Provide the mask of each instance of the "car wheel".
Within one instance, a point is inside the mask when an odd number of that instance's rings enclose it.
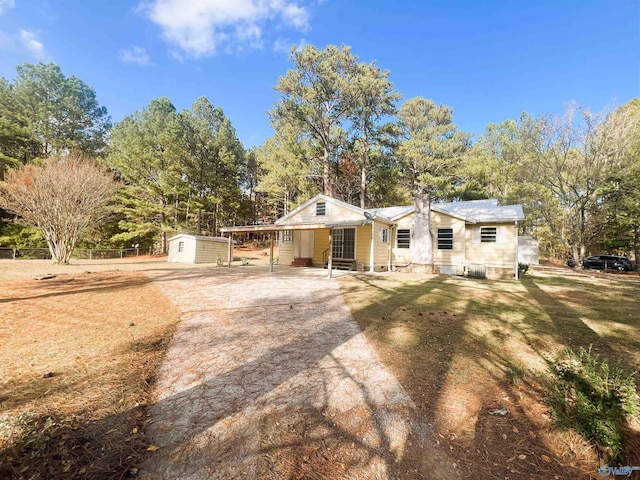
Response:
[[[626,270],[625,267],[621,266],[619,266],[618,269],[620,271],[624,271]]]

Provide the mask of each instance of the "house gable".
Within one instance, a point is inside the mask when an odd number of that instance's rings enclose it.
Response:
[[[338,226],[342,223],[367,222],[373,218],[376,220],[389,224],[390,222],[387,218],[383,217],[376,218],[371,212],[324,195],[316,195],[288,214],[282,217],[275,222],[276,225],[293,225],[316,224],[324,224],[328,226]],[[370,214],[370,219],[364,214]]]

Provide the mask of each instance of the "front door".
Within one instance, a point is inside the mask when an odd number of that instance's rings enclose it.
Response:
[[[311,230],[301,230],[294,233],[294,258],[313,258],[314,238],[314,232]]]
[[[333,238],[332,257],[338,259],[355,259],[355,228],[333,228]]]

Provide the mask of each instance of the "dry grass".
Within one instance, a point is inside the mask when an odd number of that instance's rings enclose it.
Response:
[[[174,308],[141,272],[61,273],[50,280],[3,280],[0,285],[0,417],[0,477],[20,478],[125,478],[135,473],[135,466],[144,458],[148,444],[144,436],[145,406],[151,400],[150,393],[156,370],[162,358],[178,317]],[[24,278],[24,270],[14,273]]]
[[[595,274],[565,276],[558,270],[541,269],[520,281],[472,280],[452,277],[399,274],[342,277],[341,283],[345,299],[356,319],[384,361],[397,377],[428,420],[435,425],[438,440],[445,443],[459,459],[467,478],[598,478],[599,459],[595,448],[574,432],[556,429],[545,402],[541,375],[547,368],[547,360],[566,347],[594,346],[594,352],[634,370],[640,370],[640,319],[637,314],[640,304],[639,277]],[[640,465],[639,451],[640,431],[629,428],[625,459],[629,465]],[[505,407],[510,411],[506,416],[490,415],[491,411]]]

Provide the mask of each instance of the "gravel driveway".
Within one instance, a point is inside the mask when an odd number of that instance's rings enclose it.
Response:
[[[151,410],[149,430],[153,440],[160,448],[143,467],[143,478],[166,479],[297,478],[357,478],[382,479],[395,477],[398,473],[395,469],[410,441],[431,436],[424,425],[416,425],[412,419],[415,406],[397,381],[380,362],[343,301],[337,281],[326,278],[326,271],[280,267],[272,274],[259,267],[242,267],[229,270],[223,268],[146,272],[183,313],[157,381],[158,398]]]

